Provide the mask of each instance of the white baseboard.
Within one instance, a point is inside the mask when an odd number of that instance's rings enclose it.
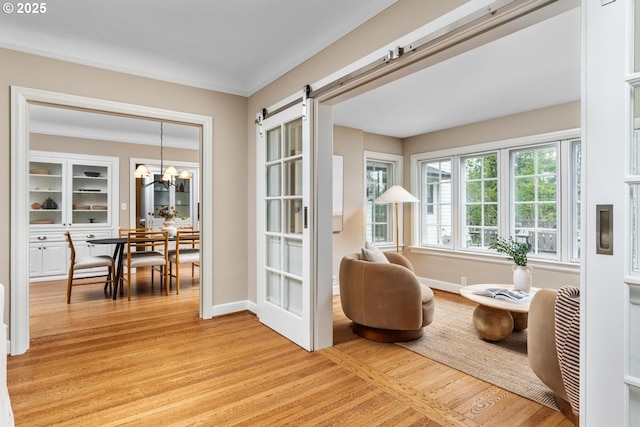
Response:
[[[214,317],[233,313],[241,311],[247,310],[257,315],[258,313],[258,307],[256,303],[248,300],[244,300],[235,302],[212,306],[212,312]],[[459,291],[462,286],[458,284],[435,280],[422,277],[418,277],[419,281],[433,289],[437,289],[454,293],[459,293]],[[339,295],[340,291],[339,284],[334,282],[332,289],[333,295]]]
[[[249,310],[249,303],[248,299],[243,301],[239,301],[225,304],[218,305],[214,305],[212,308],[213,317],[229,314],[246,310]]]
[[[258,315],[258,308],[257,304],[251,301],[247,301],[247,309],[253,313],[257,315]]]
[[[460,290],[463,286],[458,284],[430,279],[422,277],[418,277],[419,282],[431,288],[459,294]]]

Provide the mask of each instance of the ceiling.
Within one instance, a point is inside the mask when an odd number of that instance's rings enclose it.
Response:
[[[334,106],[334,123],[378,134],[404,138],[425,133],[579,100],[581,91],[581,15],[580,8],[575,8],[449,59]]]
[[[174,0],[111,0],[107,2],[88,2],[84,0],[49,3],[46,14],[35,16],[0,14],[0,47],[12,49],[168,81],[248,96],[310,57],[392,4],[395,0],[271,0],[192,0],[188,2]],[[402,138],[580,99],[580,8],[562,13],[334,106],[334,123],[374,133]],[[159,136],[158,123],[123,118],[32,106],[31,123],[33,132],[62,134],[75,126],[82,137],[156,144]],[[165,127],[166,145],[197,148],[197,128]],[[315,19],[300,19],[311,15]]]
[[[46,3],[47,7],[45,14],[0,13],[0,47],[27,52],[108,69],[234,94],[249,96],[362,24],[395,2],[391,0],[112,0],[105,1],[65,0]]]

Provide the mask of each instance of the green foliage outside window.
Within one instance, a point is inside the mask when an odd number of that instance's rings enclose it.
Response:
[[[470,246],[486,246],[491,240],[496,231],[498,223],[498,159],[497,154],[491,154],[466,158],[463,163],[465,178],[465,223]]]

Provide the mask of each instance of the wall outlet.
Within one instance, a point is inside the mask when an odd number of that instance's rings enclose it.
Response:
[[[465,276],[461,276],[461,285],[463,286],[467,286],[467,277]]]

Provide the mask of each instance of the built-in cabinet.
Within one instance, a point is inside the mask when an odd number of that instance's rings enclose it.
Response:
[[[39,235],[30,243],[30,277],[36,277],[66,274],[67,264],[67,246],[66,242],[57,240],[49,241],[53,236]]]
[[[152,215],[167,207],[173,207],[178,212],[178,216],[174,220],[176,226],[191,226],[198,229],[197,206],[197,198],[198,194],[196,186],[197,180],[197,169],[191,169],[192,178],[188,179],[176,178],[174,185],[167,186],[161,183],[161,176],[158,172],[152,171],[152,176],[145,179],[145,184],[150,184],[145,189],[143,206],[149,207],[147,214],[146,225],[153,228],[161,228],[164,221],[162,217]],[[151,186],[150,182],[154,182]]]
[[[78,257],[105,254],[111,254],[112,248],[107,245],[91,245],[86,240],[103,237],[111,237],[117,228],[117,208],[119,200],[117,196],[118,158],[114,157],[82,155],[67,153],[31,151],[29,166],[29,186],[30,260],[30,275],[31,279],[51,280],[67,274],[69,254],[64,232],[70,230]]]

